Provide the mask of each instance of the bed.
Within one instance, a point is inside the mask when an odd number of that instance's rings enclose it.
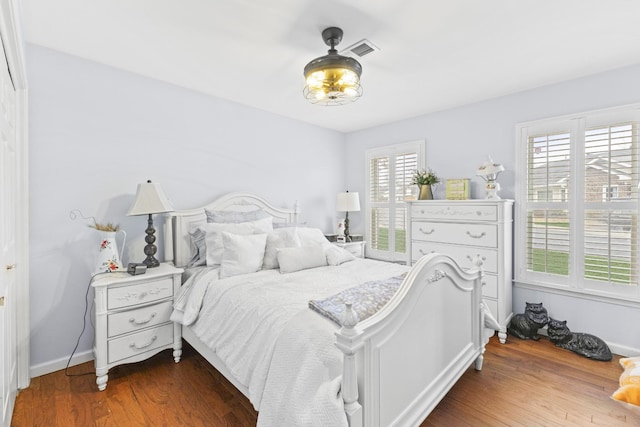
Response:
[[[470,366],[481,369],[487,334],[482,296],[482,263],[478,258],[475,271],[464,271],[448,256],[440,254],[427,255],[412,267],[363,259],[290,271],[290,261],[283,256],[289,249],[278,249],[279,268],[221,278],[223,268],[186,269],[192,273],[183,285],[182,308],[174,312],[182,324],[182,337],[250,400],[258,412],[258,426],[316,425],[347,426],[418,426]],[[170,213],[165,225],[166,258],[177,266],[188,267],[193,261],[193,231],[207,222],[207,212],[263,212],[272,218],[274,229],[297,224],[299,211],[297,205],[288,209],[276,208],[259,196],[246,193],[230,193],[203,207]],[[397,280],[397,291],[379,311],[362,321],[352,304],[344,305],[338,323],[308,308],[309,300],[315,297],[335,297],[389,277]],[[312,246],[299,244],[305,251]],[[303,249],[291,249],[292,254]]]

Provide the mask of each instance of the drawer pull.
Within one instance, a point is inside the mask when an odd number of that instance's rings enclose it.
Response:
[[[435,251],[426,252],[422,249],[419,249],[419,252],[423,255],[425,255],[429,253],[434,253]]]
[[[474,258],[470,257],[472,256],[467,255],[467,258],[471,261],[473,261]],[[485,261],[486,259],[487,258],[483,256],[479,257],[483,260],[481,261]],[[476,256],[480,256],[479,254]]]
[[[134,349],[139,350],[143,349],[152,345],[153,343],[157,338],[158,337],[154,335],[148,342],[140,346],[139,346],[135,343],[133,343],[129,344],[129,347]]]
[[[142,325],[150,322],[156,315],[156,314],[157,313],[153,312],[148,319],[144,320],[137,320],[134,318],[133,317],[129,319],[129,322],[135,325]]]
[[[466,234],[473,238],[478,239],[483,237],[487,234],[484,232],[480,233],[482,234],[476,235],[473,234],[469,231],[467,231]]]
[[[425,231],[423,228],[419,228],[419,229],[423,234],[430,235],[436,230],[432,228],[430,231]]]

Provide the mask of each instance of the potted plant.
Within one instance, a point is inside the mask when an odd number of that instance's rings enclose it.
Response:
[[[432,200],[433,198],[432,190],[431,186],[440,182],[440,180],[436,173],[432,169],[428,168],[426,169],[416,170],[413,176],[412,183],[419,186],[419,193],[418,200]]]

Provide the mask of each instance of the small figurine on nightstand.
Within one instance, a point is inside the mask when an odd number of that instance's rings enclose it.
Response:
[[[346,242],[345,241],[344,227],[342,222],[339,222],[338,225],[338,230],[336,240],[336,242],[342,243]]]

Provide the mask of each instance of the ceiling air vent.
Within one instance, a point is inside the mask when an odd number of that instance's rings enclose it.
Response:
[[[376,51],[381,50],[367,39],[364,39],[344,49],[340,53],[344,55],[350,55],[358,57],[362,57]]]

